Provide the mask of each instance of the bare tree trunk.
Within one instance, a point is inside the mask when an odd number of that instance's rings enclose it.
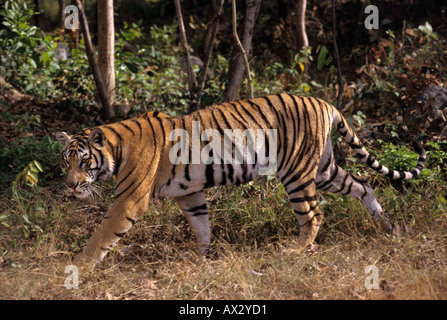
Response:
[[[239,97],[239,90],[244,72],[244,59],[237,45],[234,45],[232,51],[228,73],[228,85],[226,89],[224,101],[230,101],[237,100]],[[245,52],[250,52],[253,33],[254,28],[261,4],[261,0],[246,0],[246,10],[242,26],[242,34],[241,43]]]
[[[338,89],[337,102],[337,109],[340,110],[340,102],[344,87],[342,74],[341,71],[340,62],[337,43],[336,38],[336,15],[335,4],[335,0],[332,0],[332,23],[333,39],[335,58],[338,76],[337,78],[339,87]]]
[[[59,5],[58,16],[58,27],[63,30],[64,30],[65,26],[64,27],[65,21],[65,14],[66,0],[58,0]]]
[[[104,115],[106,119],[110,119],[114,116],[114,112],[107,96],[107,93],[98,64],[95,58],[95,53],[93,50],[89,29],[86,17],[83,6],[81,0],[76,0],[76,4],[78,7],[80,16],[81,28],[83,33],[88,61],[94,77],[98,92],[103,108]]]
[[[241,54],[242,54],[243,60],[244,63],[248,81],[249,93],[250,98],[254,98],[253,93],[252,84],[252,80],[250,72],[249,64],[248,60],[247,53],[241,43],[239,37],[237,33],[237,25],[236,4],[236,0],[232,0],[232,12],[233,36],[239,49]]]
[[[190,104],[190,109],[198,109],[198,97],[197,93],[198,87],[197,81],[194,74],[189,50],[189,46],[187,40],[186,33],[183,21],[181,6],[179,0],[174,0],[175,7],[176,9],[176,13],[180,31],[180,35],[182,43],[184,47],[186,58],[187,75],[188,79],[188,83],[190,94],[191,103]]]
[[[217,9],[215,16],[212,19],[212,23],[210,27],[210,36],[206,44],[205,48],[203,69],[202,70],[198,82],[198,103],[196,109],[190,108],[190,112],[200,109],[200,97],[203,91],[205,84],[206,79],[208,72],[208,68],[217,33],[220,21],[222,11],[224,3],[224,0],[220,0]]]
[[[200,109],[200,99],[205,83],[210,59],[214,45],[220,18],[224,2],[224,0],[220,0],[218,6],[216,15],[213,19],[214,21],[211,25],[210,35],[206,44],[203,69],[198,81],[193,71],[187,38],[183,21],[181,6],[179,0],[174,0],[174,5],[175,3],[177,17],[179,25],[181,40],[185,50],[189,91],[191,100],[190,104],[189,113]]]
[[[298,50],[300,50],[309,45],[309,44],[306,32],[305,23],[305,13],[307,4],[307,0],[298,0],[296,6],[296,24],[297,42]]]
[[[42,27],[42,22],[40,17],[41,13],[41,5],[40,0],[34,0],[34,7],[35,5],[34,11],[40,13],[33,16],[34,17],[36,26],[41,29]]]
[[[297,47],[298,51],[304,49],[304,48],[309,46],[309,44],[305,26],[305,15],[307,4],[307,0],[298,0],[296,4],[296,25],[297,43]],[[303,72],[306,77],[307,75],[309,66],[308,63],[304,63],[304,68]]]
[[[108,104],[113,105],[115,94],[115,78],[114,55],[115,34],[114,25],[113,0],[97,0],[98,16],[98,65],[103,79],[106,92],[107,92]]]

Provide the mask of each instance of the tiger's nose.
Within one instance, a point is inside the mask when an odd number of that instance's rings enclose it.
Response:
[[[76,182],[67,181],[66,183],[65,181],[66,186],[71,189],[74,190],[75,190],[79,183],[78,182],[74,183]]]

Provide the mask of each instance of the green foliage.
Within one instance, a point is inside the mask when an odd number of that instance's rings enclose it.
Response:
[[[29,89],[36,83],[31,76],[38,71],[42,64],[38,52],[38,45],[40,37],[40,32],[38,28],[30,25],[28,21],[35,13],[27,1],[21,0],[17,1],[6,1],[4,7],[0,12],[3,19],[2,23],[7,29],[0,29],[0,73],[9,78],[23,81],[22,85]],[[16,85],[18,81],[10,82]]]
[[[173,43],[176,39],[177,25],[166,25],[162,27],[152,26],[149,31],[150,36],[148,40],[143,35],[140,22],[129,25],[125,23],[123,28],[117,36],[119,40],[116,46],[116,54],[115,58],[117,90],[117,100],[134,102],[133,111],[139,113],[145,110],[163,110],[173,115],[185,113],[188,108],[186,74],[181,70],[180,53],[173,49]],[[129,45],[133,50],[129,52]]]
[[[24,183],[25,183],[33,187],[37,185],[39,172],[43,172],[43,169],[41,165],[37,160],[34,160],[28,164],[16,177],[13,183],[13,189],[15,189],[16,190],[18,186],[20,186]]]
[[[407,103],[424,89],[435,83],[442,83],[447,76],[446,69],[442,67],[447,61],[446,40],[439,37],[430,24],[427,22],[417,28],[408,28],[402,31],[402,38],[398,37],[392,30],[386,30],[386,37],[370,48],[368,55],[370,63],[359,68],[357,72],[367,75],[361,82],[359,93],[359,97],[371,107],[375,112],[379,111],[384,114],[391,114],[395,112],[401,112],[402,101]]]
[[[11,140],[0,137],[0,186],[5,187],[9,187],[12,180],[16,186],[20,182],[28,182],[34,185],[37,183],[37,173],[41,170],[43,179],[53,179],[55,170],[60,161],[61,145],[53,141],[49,135],[37,139],[33,134],[34,130],[41,125],[41,116],[27,113],[18,115],[3,111],[0,115],[0,122],[8,123],[15,132],[17,136]]]
[[[254,90],[257,95],[275,94],[279,92],[285,92],[300,95],[313,95],[318,96],[317,92],[325,88],[323,85],[314,80],[310,80],[305,72],[306,68],[310,69],[313,65],[314,58],[311,47],[307,47],[291,55],[290,60],[284,63],[279,60],[269,51],[265,51],[263,56],[253,61],[250,65],[254,73],[252,77],[253,81]],[[333,65],[327,74],[326,70],[318,70],[318,72],[324,73],[331,77],[335,75]],[[328,57],[328,65],[331,60]],[[242,92],[245,88],[241,88]],[[331,87],[331,84],[326,87]]]
[[[16,199],[20,198],[19,191],[23,184],[25,184],[31,187],[36,187],[38,182],[38,174],[44,172],[41,165],[38,161],[34,160],[28,164],[16,177],[13,182],[11,188],[13,194]],[[26,222],[30,224],[29,219],[25,219]]]
[[[426,186],[435,183],[445,192],[447,185],[447,170],[446,166],[447,162],[447,146],[445,141],[436,143],[428,141],[426,147],[430,149],[426,151],[427,159],[424,168],[419,176],[415,179],[408,181],[411,184]],[[417,165],[418,159],[418,155],[414,152],[404,146],[399,148],[391,143],[386,143],[380,140],[382,150],[378,154],[378,158],[381,163],[393,169],[406,171],[411,170]]]
[[[317,55],[318,53],[317,66],[317,70],[320,71],[326,66],[330,66],[331,70],[329,71],[333,72],[335,67],[331,64],[333,60],[333,58],[330,54],[327,48],[323,45],[324,46],[318,46],[316,50]]]
[[[417,165],[418,159],[418,155],[405,146],[398,147],[391,143],[386,143],[381,140],[377,140],[381,145],[381,150],[378,154],[378,158],[381,163],[388,167],[401,171],[408,171],[413,169]]]
[[[30,136],[15,138],[11,143],[7,143],[0,137],[0,166],[1,170],[0,175],[1,186],[2,185],[11,181],[13,176],[28,170],[28,165],[36,161],[41,164],[41,168],[44,168],[43,175],[44,179],[50,180],[54,178],[54,172],[60,161],[60,157],[61,145],[52,141],[51,136],[46,136],[39,140],[37,138]]]

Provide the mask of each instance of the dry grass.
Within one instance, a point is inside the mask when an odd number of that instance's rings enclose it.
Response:
[[[63,284],[67,275],[63,272],[73,256],[87,240],[86,234],[95,228],[109,204],[87,204],[59,199],[49,193],[36,193],[27,196],[34,201],[11,199],[1,204],[1,209],[8,217],[1,226],[0,299],[282,299],[447,299],[447,215],[438,202],[417,194],[406,196],[407,206],[399,212],[395,212],[392,192],[385,188],[380,200],[407,229],[407,234],[399,238],[387,236],[371,220],[362,206],[357,200],[340,197],[325,197],[327,218],[317,239],[318,249],[298,255],[292,253],[298,233],[293,216],[280,187],[274,182],[262,181],[254,185],[231,189],[219,188],[209,192],[214,239],[212,256],[206,259],[192,254],[193,240],[185,219],[178,208],[171,201],[157,202],[94,272],[80,277],[79,289],[67,290]],[[364,271],[369,264],[378,267],[378,288],[367,290],[364,282],[370,274]],[[29,223],[23,220],[24,213],[28,216]]]

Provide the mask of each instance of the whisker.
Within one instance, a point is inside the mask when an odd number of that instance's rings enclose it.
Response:
[[[91,196],[94,197],[94,195],[96,195],[103,199],[104,197],[104,192],[102,188],[98,185],[94,184],[91,184],[90,186],[89,184]]]

